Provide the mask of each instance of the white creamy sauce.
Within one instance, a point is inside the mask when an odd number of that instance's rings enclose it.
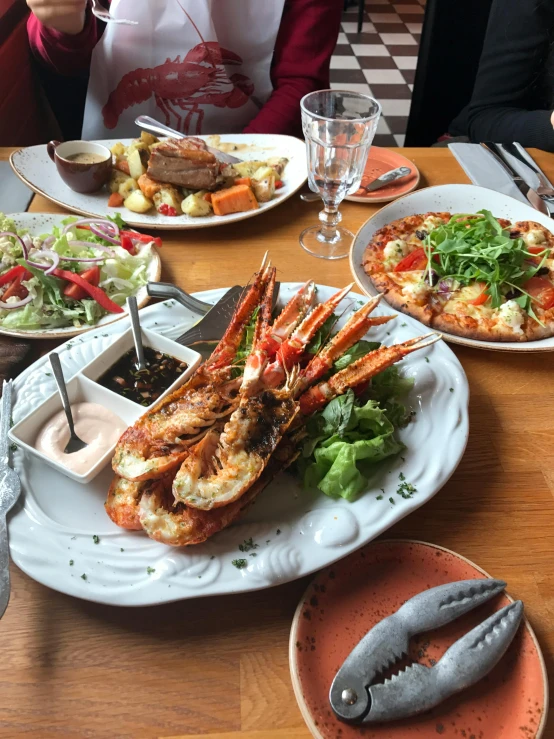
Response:
[[[515,333],[521,334],[523,331],[521,327],[524,323],[525,317],[521,308],[514,300],[509,300],[501,306],[498,311],[500,319],[508,326],[513,329]]]
[[[54,415],[45,425],[38,434],[35,444],[35,448],[51,459],[56,461],[77,474],[85,474],[90,471],[99,460],[118,440],[127,426],[119,417],[109,410],[97,404],[86,402],[71,405],[76,434],[89,445],[77,453],[65,454],[64,450],[70,438],[70,433],[65,414],[63,410]]]
[[[531,230],[523,235],[523,239],[527,245],[531,246],[543,244],[547,239],[545,235],[541,230]]]

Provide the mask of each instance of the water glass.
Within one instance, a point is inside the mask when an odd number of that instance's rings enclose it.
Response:
[[[381,111],[381,106],[376,100],[366,95],[342,90],[320,90],[304,96],[301,101],[302,124],[307,148],[308,171],[310,188],[321,195],[325,208],[319,213],[320,225],[305,229],[300,236],[300,244],[307,251],[316,257],[328,259],[339,259],[347,256],[354,234],[337,224],[343,219],[337,208],[345,196],[358,191]]]

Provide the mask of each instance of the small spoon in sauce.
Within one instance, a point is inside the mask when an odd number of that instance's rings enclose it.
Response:
[[[138,361],[136,366],[138,371],[142,371],[146,369],[146,363],[142,341],[139,316],[137,304],[135,295],[127,298],[127,306],[130,314],[131,324],[136,353]]]
[[[61,399],[63,408],[65,412],[70,432],[70,439],[64,450],[64,454],[72,454],[81,450],[89,445],[78,437],[74,428],[74,422],[62,368],[58,354],[55,352],[51,352],[50,357],[50,361]]]

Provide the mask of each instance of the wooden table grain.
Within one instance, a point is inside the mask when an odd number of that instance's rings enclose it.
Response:
[[[287,652],[291,618],[309,579],[255,593],[194,600],[152,608],[120,609],[79,601],[40,586],[13,567],[12,599],[0,626],[0,737],[76,737],[113,738],[306,739],[309,735],[297,707],[290,682]],[[469,445],[457,472],[432,501],[392,528],[386,536],[420,539],[453,549],[479,564],[493,576],[507,579],[510,594],[522,600],[543,649],[550,677],[554,676],[554,354],[506,354],[452,346],[468,376],[471,392]],[[262,217],[220,228],[166,233],[162,252],[165,280],[173,281],[190,291],[233,285],[250,277],[267,248],[279,269],[279,280],[311,279],[337,287],[351,281],[347,260],[331,262],[311,258],[297,244],[300,231],[317,220],[318,204],[304,204],[297,196]],[[417,164],[422,174],[422,186],[468,181],[447,149],[405,149],[401,152]],[[376,208],[345,202],[342,208],[344,224],[355,232]],[[538,163],[554,179],[554,156],[532,151]],[[49,201],[37,196],[29,209],[36,212],[59,212]],[[548,721],[545,737],[554,737],[554,714]]]

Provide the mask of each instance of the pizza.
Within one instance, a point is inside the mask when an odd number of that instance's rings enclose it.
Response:
[[[489,212],[484,210],[474,214],[452,214],[448,212],[432,212],[409,216],[392,222],[376,232],[364,253],[363,268],[377,290],[385,295],[388,303],[396,309],[412,316],[432,328],[452,334],[474,339],[492,341],[533,341],[554,335],[554,234],[540,224],[531,221],[511,222],[505,219],[497,219]]]

